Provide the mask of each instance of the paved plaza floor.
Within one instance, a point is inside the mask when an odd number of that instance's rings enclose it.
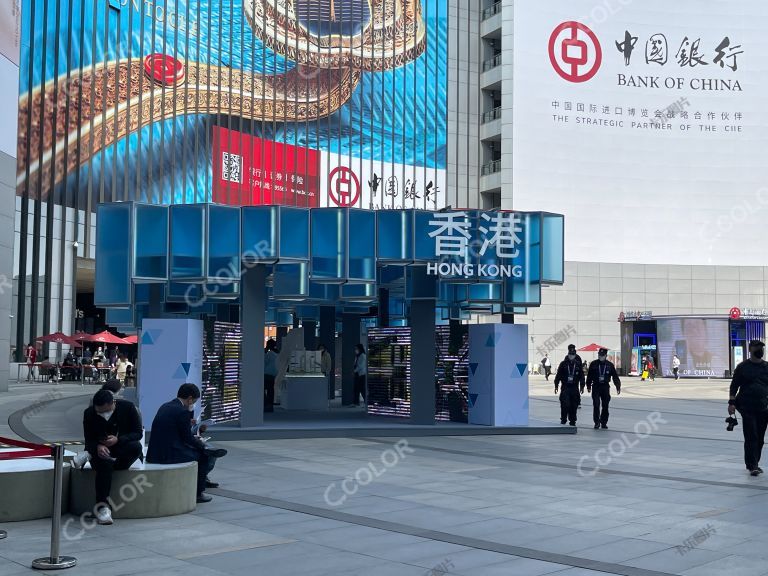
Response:
[[[612,398],[610,430],[593,430],[590,398],[585,396],[577,435],[322,439],[222,442],[229,451],[211,476],[222,485],[211,492],[215,499],[187,515],[151,520],[117,520],[113,526],[81,527],[80,519],[66,515],[62,554],[75,556],[80,564],[66,573],[76,575],[188,575],[417,576],[421,575],[534,576],[626,575],[757,576],[768,574],[768,477],[751,478],[744,470],[740,428],[728,433],[725,428],[727,381],[673,382],[667,379],[645,384],[629,377],[621,396]],[[0,542],[0,576],[33,573],[25,566],[48,551],[50,520],[3,525],[10,535]],[[53,386],[21,387],[0,395],[0,435],[11,434],[4,422],[11,413],[46,396]],[[549,422],[559,421],[559,406],[550,383],[537,376],[532,378],[531,416]],[[75,401],[57,400],[38,409],[49,416],[54,434],[57,405],[65,412],[83,410]],[[82,396],[84,392],[71,384],[59,389],[63,398]]]

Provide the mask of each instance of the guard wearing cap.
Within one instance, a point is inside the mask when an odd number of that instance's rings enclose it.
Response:
[[[607,430],[607,424],[609,417],[609,411],[608,407],[611,398],[610,391],[610,384],[613,380],[617,392],[620,396],[621,383],[613,363],[607,360],[608,349],[601,348],[598,353],[598,359],[593,361],[589,367],[586,382],[587,391],[592,393],[594,429],[602,428]]]
[[[768,426],[768,362],[764,361],[765,344],[758,340],[752,340],[749,344],[750,357],[738,365],[734,371],[729,393],[728,412],[731,416],[738,409],[742,417],[742,426],[744,438],[744,456],[746,468],[752,476],[757,476],[764,472],[759,466],[766,430]]]
[[[561,407],[561,424],[565,424],[568,419],[570,426],[575,426],[577,417],[577,408],[580,402],[580,393],[583,392],[585,384],[585,378],[581,359],[576,352],[576,346],[572,344],[568,348],[568,354],[564,360],[559,365],[554,382],[555,392],[557,395],[560,384],[562,384],[562,390],[559,395]]]

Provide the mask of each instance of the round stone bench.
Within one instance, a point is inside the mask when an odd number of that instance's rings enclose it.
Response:
[[[53,506],[54,463],[52,459],[39,458],[21,458],[23,459],[0,460],[0,496],[0,523],[32,520],[50,517],[52,512]],[[69,467],[65,465],[63,471],[62,513],[67,512],[67,497],[69,486]]]
[[[135,465],[127,470],[114,471],[110,497],[113,517],[117,519],[124,518],[149,518],[171,516],[191,512],[196,508],[197,462],[164,465],[156,464]],[[95,472],[89,467],[82,469],[73,469],[70,475],[69,512],[76,515],[93,513],[95,505]]]

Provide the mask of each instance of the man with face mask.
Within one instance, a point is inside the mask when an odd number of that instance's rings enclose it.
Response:
[[[595,429],[601,428],[606,429],[609,416],[608,406],[611,398],[610,391],[610,382],[613,381],[618,395],[620,395],[621,383],[613,363],[607,360],[608,349],[601,348],[598,353],[598,360],[593,361],[589,367],[586,382],[587,391],[591,392],[593,401],[593,417]]]
[[[199,388],[190,382],[180,386],[176,398],[162,405],[158,410],[152,424],[149,446],[147,452],[147,462],[159,464],[175,464],[196,461],[198,465],[197,503],[211,502],[212,497],[204,492],[206,487],[206,478],[212,467],[205,445],[201,438],[193,435],[191,428],[195,405],[201,396]],[[217,457],[225,455],[227,450],[215,450],[210,454]]]
[[[90,455],[91,466],[95,473],[96,509],[96,519],[99,524],[113,524],[109,499],[111,488],[113,470],[126,470],[138,459],[142,457],[142,448],[140,442],[143,431],[141,417],[135,406],[130,402],[122,400],[115,400],[113,393],[107,389],[101,389],[93,396],[93,404],[85,410],[83,423],[86,455]],[[88,459],[78,456],[73,463],[82,465]]]
[[[568,419],[570,426],[575,426],[577,417],[577,409],[580,402],[580,392],[584,392],[585,380],[582,361],[576,352],[575,345],[571,344],[568,349],[568,354],[564,360],[559,365],[554,382],[556,395],[562,382],[562,391],[560,392],[561,416],[561,424],[565,424]]]
[[[746,468],[752,476],[757,476],[764,472],[759,466],[766,430],[768,426],[768,363],[764,359],[765,344],[758,340],[752,340],[749,345],[750,357],[738,365],[734,371],[729,393],[728,412],[732,416],[738,408],[742,418],[742,427],[744,438],[744,456]]]

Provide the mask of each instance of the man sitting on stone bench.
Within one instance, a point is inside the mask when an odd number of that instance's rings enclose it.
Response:
[[[94,395],[92,405],[85,410],[83,423],[86,453],[90,456],[91,466],[95,473],[96,509],[96,519],[99,524],[113,524],[109,497],[112,483],[113,470],[126,470],[138,459],[142,457],[142,447],[140,443],[143,433],[141,416],[133,403],[122,400],[117,400],[109,389],[101,389]],[[82,465],[86,459],[78,455],[74,463]]]
[[[152,424],[149,444],[147,452],[147,462],[158,464],[175,464],[196,461],[198,464],[197,503],[209,502],[213,497],[204,493],[206,486],[206,476],[213,468],[204,443],[200,438],[193,435],[191,430],[194,407],[201,395],[198,387],[190,382],[180,386],[176,398],[162,405],[158,410]],[[214,450],[211,455],[219,457],[227,453],[224,449]]]

